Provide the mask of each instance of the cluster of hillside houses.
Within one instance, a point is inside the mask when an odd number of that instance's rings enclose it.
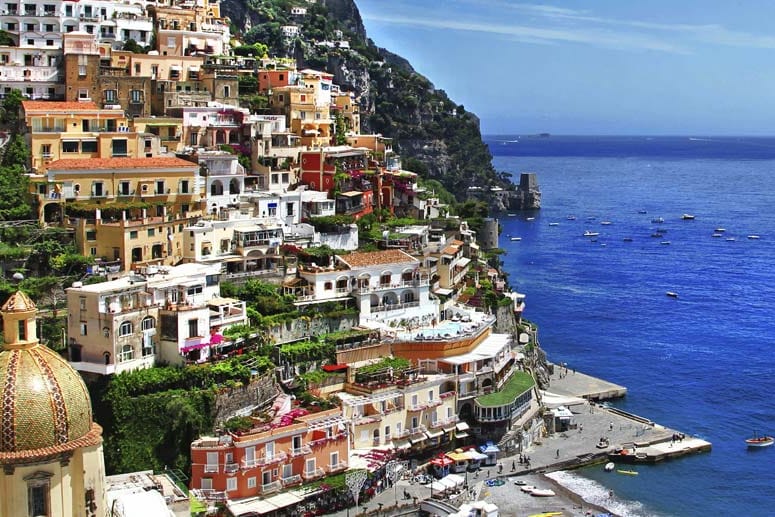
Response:
[[[320,412],[297,407],[287,395],[279,395],[273,405],[274,419],[248,432],[201,438],[192,444],[192,487],[205,497],[226,499],[234,514],[271,513],[304,499],[291,490],[309,481],[354,468],[384,469],[386,455],[408,457],[418,452],[474,443],[474,436],[524,446],[533,439],[538,406],[530,382],[525,389],[524,348],[535,342],[535,331],[526,323],[520,332],[496,333],[496,316],[458,298],[472,271],[513,300],[506,312],[519,321],[525,297],[506,291],[503,277],[483,261],[482,249],[498,248],[498,221],[488,219],[480,236],[463,222],[436,224],[448,211],[435,195],[418,186],[417,174],[403,170],[388,137],[361,133],[358,98],[334,84],[332,74],[297,67],[288,60],[233,56],[229,21],[221,16],[219,4],[208,0],[115,2],[104,0],[25,0],[0,4],[0,25],[15,45],[0,47],[0,93],[18,89],[24,94],[19,120],[30,151],[30,182],[40,224],[72,229],[79,252],[96,260],[92,272],[110,279],[100,283],[77,283],[67,289],[69,359],[73,367],[85,374],[106,375],[167,364],[207,361],[229,344],[222,330],[247,321],[245,301],[220,296],[220,283],[257,278],[278,284],[301,305],[346,301],[358,308],[356,327],[370,332],[336,352],[341,381],[325,388],[326,394],[336,393],[342,407]],[[359,252],[358,225],[348,224],[327,232],[316,230],[311,218],[338,215],[362,217],[377,210],[428,221],[386,233],[378,251]],[[257,93],[268,96],[269,114],[257,114],[238,106],[239,76],[257,77]],[[303,264],[281,249],[285,245],[303,248],[325,245],[352,253],[338,255],[328,264]],[[371,379],[356,379],[357,367],[390,355],[411,360],[410,370],[383,372]],[[129,38],[156,47],[145,55],[121,50]],[[278,342],[309,338],[289,323]],[[282,27],[286,38],[298,36],[299,24]],[[301,21],[307,12],[301,1],[292,16]],[[347,40],[319,43],[347,49]],[[344,133],[337,136],[337,122],[344,125]]]

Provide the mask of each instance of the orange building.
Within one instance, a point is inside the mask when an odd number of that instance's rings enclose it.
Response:
[[[260,424],[249,431],[241,433],[231,433],[218,437],[203,437],[191,443],[192,474],[191,489],[222,493],[229,499],[269,495],[288,487],[297,485],[346,470],[349,451],[349,443],[346,423],[340,408],[330,410],[313,413],[300,409],[293,410],[273,423]]]

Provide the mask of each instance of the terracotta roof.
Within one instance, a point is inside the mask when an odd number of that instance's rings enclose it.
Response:
[[[5,303],[0,310],[3,312],[27,312],[36,310],[36,306],[32,300],[27,295],[21,291],[16,291]]]
[[[460,248],[456,246],[447,246],[442,252],[443,255],[454,255],[461,250],[460,249]]]
[[[339,259],[350,267],[361,267],[385,264],[419,262],[417,259],[401,250],[387,250],[383,251],[369,252],[352,253],[344,256],[340,256]]]
[[[96,169],[126,169],[133,168],[144,169],[190,167],[198,167],[198,164],[178,158],[170,157],[156,157],[152,158],[101,158],[79,159],[63,159],[57,160],[48,165],[48,170]]]
[[[99,110],[98,106],[93,101],[23,101],[22,105],[25,111],[70,111],[93,110]]]
[[[449,244],[452,246],[460,246],[464,245],[464,242],[460,240],[454,239],[452,240],[451,240]]]

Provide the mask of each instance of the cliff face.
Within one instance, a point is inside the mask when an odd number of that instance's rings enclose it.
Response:
[[[261,42],[268,45],[273,56],[294,56],[299,66],[324,70],[334,75],[337,84],[361,97],[362,133],[378,133],[394,139],[394,149],[404,158],[404,166],[418,166],[411,158],[418,160],[427,168],[429,178],[437,179],[460,200],[465,199],[468,186],[495,186],[512,187],[508,178],[496,173],[492,166],[489,150],[482,140],[478,118],[450,99],[443,90],[437,89],[428,79],[417,73],[405,59],[375,45],[367,37],[358,8],[353,0],[320,0],[315,5],[298,0],[222,0],[222,10],[239,29],[245,27],[245,20],[249,20],[251,29],[241,35],[245,43]],[[282,37],[280,26],[294,24],[301,26],[301,36],[288,41]],[[318,45],[321,41],[337,41],[337,31],[341,31],[350,48]],[[301,18],[291,18],[290,8],[296,5],[307,7],[307,14]],[[496,208],[503,204],[495,200]]]

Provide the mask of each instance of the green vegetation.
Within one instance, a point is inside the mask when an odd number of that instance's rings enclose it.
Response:
[[[517,371],[512,374],[510,379],[504,384],[500,391],[477,397],[476,402],[480,405],[486,407],[495,407],[505,405],[511,403],[521,394],[533,388],[535,384],[533,377],[528,372]]]
[[[284,360],[290,360],[293,364],[304,361],[312,361],[327,360],[330,362],[334,362],[335,349],[334,344],[326,340],[327,341],[306,341],[284,344],[279,347],[280,357]]]
[[[376,363],[358,368],[355,375],[356,382],[365,382],[370,376],[383,374],[392,368],[394,376],[399,376],[401,372],[408,370],[411,366],[411,362],[407,359],[396,357],[386,357]]]

